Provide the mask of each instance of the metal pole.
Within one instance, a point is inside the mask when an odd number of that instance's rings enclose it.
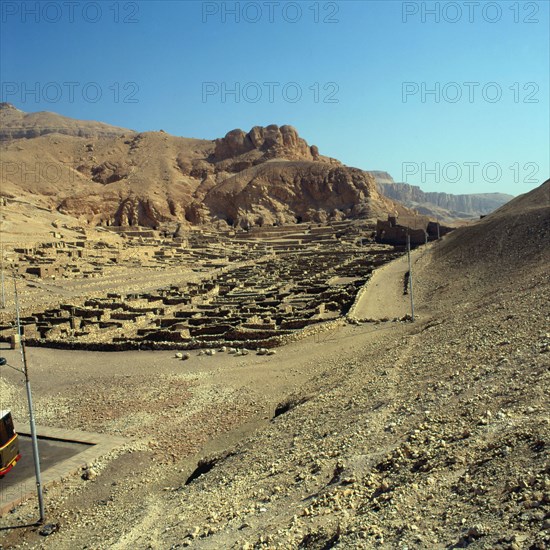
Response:
[[[3,244],[2,233],[0,230],[0,240],[1,240],[0,244],[1,266],[1,308],[4,309],[6,304],[5,299],[4,271],[4,261]],[[0,198],[0,206],[4,206],[4,198]],[[3,214],[0,217],[0,225],[3,221]]]
[[[6,307],[5,294],[4,271],[4,263],[3,242],[0,247],[1,261],[1,306],[3,310]]]
[[[25,344],[21,328],[20,319],[16,279],[14,274],[15,301],[16,307],[16,316],[18,333],[20,342],[20,347],[22,359],[29,410],[30,425],[35,472],[40,518],[38,523],[43,523],[45,519],[45,514],[43,498],[40,464],[34,415],[30,382],[28,373]]]
[[[414,309],[413,290],[413,279],[411,259],[410,250],[410,233],[407,233],[407,253],[408,257],[409,277],[409,286],[411,306],[411,318],[413,322],[415,319]]]

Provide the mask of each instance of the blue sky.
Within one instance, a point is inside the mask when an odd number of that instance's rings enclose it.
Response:
[[[5,0],[1,5],[1,98],[28,112],[46,110],[77,118],[98,120],[140,131],[161,129],[180,136],[214,139],[234,128],[250,129],[254,125],[292,124],[309,143],[318,145],[320,152],[362,169],[387,170],[397,180],[419,185],[425,190],[454,193],[505,192],[516,195],[528,191],[550,176],[549,54],[549,1],[485,2],[325,1],[155,2],[18,2]]]

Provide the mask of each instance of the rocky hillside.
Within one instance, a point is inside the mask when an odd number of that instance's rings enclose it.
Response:
[[[445,264],[445,270],[451,267],[458,272],[466,267],[475,269],[486,277],[494,277],[493,273],[498,272],[501,277],[511,271],[515,273],[520,265],[522,270],[528,270],[532,264],[539,265],[550,265],[550,189],[550,180],[547,181],[529,193],[519,196],[485,218],[470,227],[461,228],[450,234],[438,249],[438,261]]]
[[[448,222],[457,219],[477,218],[481,215],[485,215],[495,210],[512,199],[512,195],[502,193],[460,194],[456,195],[442,192],[423,192],[420,187],[404,183],[396,183],[387,172],[370,172],[375,178],[380,192],[387,197],[402,203],[407,207],[416,209],[419,213],[435,217]]]
[[[417,260],[418,320],[409,326],[386,325],[378,334],[372,324],[360,335],[343,331],[325,355],[324,372],[305,384],[279,406],[279,414],[269,426],[213,459],[202,461],[201,477],[184,486],[183,480],[168,493],[158,514],[166,533],[161,535],[164,545],[177,545],[184,536],[192,548],[453,548],[517,550],[549,548],[549,506],[547,398],[550,336],[545,324],[550,287],[548,278],[550,181],[475,224],[453,232]],[[141,518],[142,533],[148,524]]]
[[[79,354],[62,350],[28,349],[37,388],[37,422],[42,424],[127,437],[127,445],[87,465],[80,475],[69,476],[47,492],[47,519],[52,535],[39,536],[40,528],[12,528],[37,520],[35,497],[0,519],[3,548],[64,548],[323,549],[395,549],[544,550],[550,547],[550,506],[548,394],[550,367],[550,334],[548,330],[550,294],[549,181],[534,191],[516,199],[488,217],[413,252],[416,311],[416,321],[348,324],[279,349],[274,356],[194,355],[183,364],[170,353],[154,352]],[[17,373],[4,372],[0,389],[25,419],[26,399]],[[391,303],[394,281],[400,297],[407,260],[402,256],[402,271],[389,284],[368,289],[383,303]],[[17,360],[17,350],[4,350],[11,363]]]
[[[138,225],[154,227],[167,222],[181,222],[189,224],[213,223],[246,228],[254,225],[335,220],[350,217],[373,217],[407,210],[380,195],[371,174],[343,165],[334,159],[320,155],[316,146],[307,144],[291,126],[254,127],[247,133],[238,129],[230,131],[225,137],[211,141],[171,136],[163,131],[138,133],[99,123],[73,120],[51,113],[25,113],[4,102],[0,109],[3,131],[0,149],[3,161],[1,192],[4,197],[19,198],[79,218],[81,222],[96,225]]]

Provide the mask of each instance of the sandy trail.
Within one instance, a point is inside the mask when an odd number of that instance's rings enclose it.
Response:
[[[377,320],[399,318],[411,313],[410,295],[404,293],[404,276],[409,269],[407,254],[375,270],[350,314],[358,320],[369,319]],[[414,276],[414,267],[421,263],[427,247],[422,247],[412,251],[411,258]],[[413,291],[414,289],[414,278],[413,280]]]

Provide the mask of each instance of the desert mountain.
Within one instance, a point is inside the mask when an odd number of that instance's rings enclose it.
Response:
[[[423,192],[420,187],[404,183],[396,183],[387,172],[371,171],[370,173],[375,179],[380,193],[407,206],[416,210],[421,214],[437,218],[446,222],[463,219],[474,218],[487,214],[495,210],[512,199],[512,195],[501,193],[469,194],[452,194],[440,192]]]
[[[172,136],[162,131],[137,133],[99,123],[74,120],[51,113],[27,114],[4,102],[0,108],[3,130],[0,146],[3,162],[1,188],[2,196],[23,198],[44,207],[78,217],[83,222],[95,225],[139,225],[155,227],[164,222],[176,221],[194,224],[218,222],[240,227],[268,224],[334,220],[350,217],[372,217],[405,210],[379,194],[373,177],[366,172],[344,166],[337,160],[320,155],[316,146],[309,146],[291,126],[254,127],[247,133],[238,129],[230,131],[225,137],[211,141]]]

